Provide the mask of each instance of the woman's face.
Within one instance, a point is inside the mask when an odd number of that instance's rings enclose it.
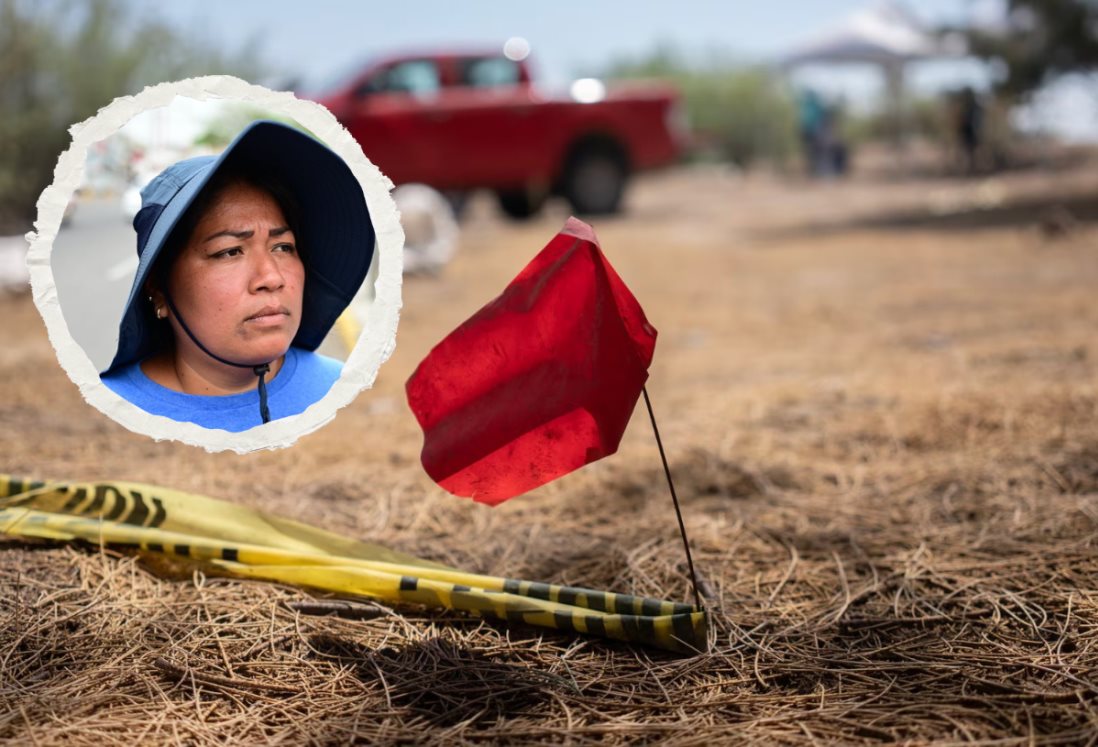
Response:
[[[243,364],[267,363],[286,353],[299,328],[301,317],[305,270],[297,250],[294,236],[276,200],[270,194],[250,184],[236,182],[224,188],[200,220],[171,268],[167,284],[173,303],[195,337],[209,350],[224,359]],[[205,357],[169,312],[179,353]]]

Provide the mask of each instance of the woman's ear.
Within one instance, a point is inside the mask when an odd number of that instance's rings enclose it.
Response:
[[[158,319],[167,319],[169,312],[163,293],[153,284],[151,280],[147,280],[143,286],[143,291],[152,308],[154,316]]]

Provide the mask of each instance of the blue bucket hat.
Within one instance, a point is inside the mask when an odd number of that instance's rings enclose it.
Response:
[[[172,334],[165,324],[158,324],[149,305],[143,303],[143,288],[178,222],[209,182],[227,164],[238,164],[276,177],[293,194],[300,207],[298,243],[304,248],[303,258],[306,271],[301,322],[292,345],[311,351],[318,347],[357,292],[369,269],[375,245],[375,233],[361,186],[343,159],[311,136],[275,121],[256,121],[243,130],[220,155],[191,158],[168,167],[142,190],[142,208],[134,218],[139,264],[121,319],[116,355],[104,375],[152,355],[169,343]]]

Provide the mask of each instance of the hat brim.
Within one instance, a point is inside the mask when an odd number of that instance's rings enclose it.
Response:
[[[307,134],[278,122],[260,121],[249,125],[211,164],[198,169],[161,210],[145,244],[121,320],[116,354],[105,374],[143,359],[163,347],[166,325],[153,319],[150,309],[142,303],[143,289],[174,228],[208,183],[227,165],[238,162],[273,175],[293,193],[300,207],[300,236],[295,237],[303,249],[306,272],[301,321],[293,346],[315,351],[354,296],[368,273],[375,246],[375,233],[361,186],[348,165],[337,154]]]

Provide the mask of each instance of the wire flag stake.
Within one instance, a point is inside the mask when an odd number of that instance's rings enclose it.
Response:
[[[692,559],[690,547],[679,503],[672,479],[671,473],[662,443],[652,405],[645,386],[642,391],[649,415],[672,499],[685,552],[688,568],[690,575],[695,603],[695,607],[700,611],[704,611],[700,596],[698,583]]]

